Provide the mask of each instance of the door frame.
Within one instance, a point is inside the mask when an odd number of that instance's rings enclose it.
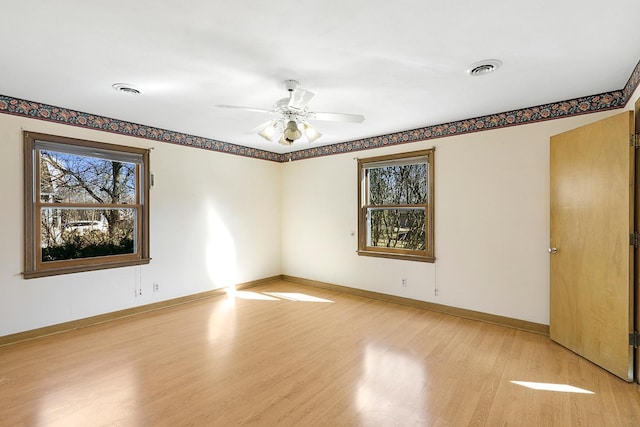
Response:
[[[640,333],[640,249],[636,247],[634,250],[634,301],[633,314],[635,331]],[[636,232],[640,232],[640,152],[635,155],[635,186],[634,227]],[[634,348],[634,381],[640,385],[640,349]],[[635,101],[634,112],[634,118],[635,128],[634,130],[636,135],[640,134],[640,97]]]

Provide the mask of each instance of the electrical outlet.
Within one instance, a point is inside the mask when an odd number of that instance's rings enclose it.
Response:
[[[159,284],[158,282],[154,282],[153,285],[153,292],[158,292],[160,291]]]
[[[402,278],[401,281],[401,286],[403,287],[407,287],[407,280],[406,278]]]

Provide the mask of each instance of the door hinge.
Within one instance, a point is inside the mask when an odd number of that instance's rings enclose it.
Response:
[[[630,234],[629,244],[635,248],[639,248],[640,246],[640,234],[639,232],[635,232]]]
[[[635,134],[630,135],[630,146],[636,148],[636,149],[640,148],[640,134],[637,133]]]
[[[635,331],[629,334],[629,345],[634,347],[632,348],[640,348],[640,334],[636,331]]]

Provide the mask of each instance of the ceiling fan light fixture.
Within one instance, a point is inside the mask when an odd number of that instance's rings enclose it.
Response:
[[[308,123],[307,119],[356,123],[364,122],[364,116],[357,114],[335,113],[326,112],[322,113],[309,111],[308,104],[314,96],[312,92],[299,88],[299,82],[290,79],[282,82],[290,96],[278,100],[273,104],[273,108],[269,110],[261,108],[245,107],[230,105],[218,105],[218,107],[239,109],[276,115],[276,118],[263,123],[252,130],[252,133],[256,133],[267,141],[276,141],[283,146],[290,146],[297,140],[301,139],[303,135],[310,144],[324,136]]]
[[[286,140],[292,142],[298,139],[302,136],[302,134],[299,129],[296,122],[294,120],[290,120],[287,124],[285,130],[284,128],[283,136]]]
[[[322,136],[322,134],[320,133],[308,123],[305,123],[303,126],[305,135],[309,142],[312,143],[314,142]]]
[[[288,140],[283,134],[279,140],[278,141],[279,144],[286,146],[290,146],[295,141],[291,140]]]
[[[276,134],[277,129],[275,127],[273,123],[267,126],[259,132],[259,135],[265,139],[271,142],[272,142]]]

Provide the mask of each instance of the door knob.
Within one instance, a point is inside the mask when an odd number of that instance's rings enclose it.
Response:
[[[554,247],[553,248],[549,248],[548,251],[551,254],[556,254],[558,251],[558,249]]]

